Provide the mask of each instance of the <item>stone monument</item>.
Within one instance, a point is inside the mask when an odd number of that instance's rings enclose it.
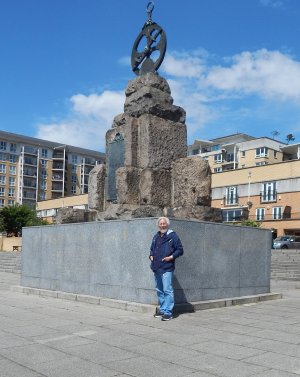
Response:
[[[162,28],[152,21],[153,5],[151,1],[147,7],[148,19],[133,46],[131,62],[133,71],[137,74],[137,78],[130,81],[125,92],[126,96],[123,113],[115,117],[111,129],[106,132],[106,166],[101,165],[92,170],[89,179],[89,209],[96,212],[96,220],[105,220],[121,218],[153,217],[165,215],[170,217],[220,222],[222,221],[221,211],[211,207],[211,173],[208,163],[200,157],[187,157],[187,147],[186,114],[184,109],[173,104],[170,88],[166,80],[158,75],[157,70],[161,64],[166,50],[166,35]],[[155,61],[151,58],[153,52],[158,52],[159,56]],[[140,46],[144,41],[147,46],[140,50]]]
[[[37,292],[41,295],[48,295],[121,307],[130,310],[154,310],[154,306],[140,306],[135,303],[157,305],[157,298],[149,265],[149,249],[153,234],[157,231],[156,218],[161,215],[172,217],[172,228],[179,234],[184,246],[184,255],[178,262],[174,279],[176,311],[196,310],[200,301],[224,299],[222,306],[237,302],[237,297],[253,295],[249,300],[257,300],[266,293],[266,299],[270,299],[271,234],[270,230],[221,224],[221,211],[211,207],[211,174],[208,162],[199,157],[186,157],[187,146],[186,139],[185,110],[174,105],[168,83],[156,73],[166,50],[166,37],[163,29],[151,20],[153,6],[151,1],[147,7],[148,19],[134,45],[132,56],[132,69],[138,76],[127,85],[124,113],[115,117],[111,128],[106,135],[107,163],[94,168],[89,177],[89,213],[83,213],[78,210],[63,210],[59,221],[70,224],[23,228],[23,235],[21,283],[25,292]],[[156,60],[152,60],[152,53],[158,51],[159,55]],[[139,51],[139,45],[145,40],[146,47]],[[90,221],[97,220],[122,219],[119,221]],[[219,300],[212,305],[221,306]]]

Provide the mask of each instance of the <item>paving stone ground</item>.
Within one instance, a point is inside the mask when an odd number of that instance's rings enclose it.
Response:
[[[79,302],[23,294],[11,290],[11,286],[19,284],[19,275],[0,272],[0,377],[109,377],[113,376],[156,377],[211,377],[215,376],[234,377],[293,377],[300,375],[300,282],[272,281],[272,292],[283,292],[283,299],[239,306],[201,311],[181,315],[168,322],[163,322],[147,314],[132,312]]]

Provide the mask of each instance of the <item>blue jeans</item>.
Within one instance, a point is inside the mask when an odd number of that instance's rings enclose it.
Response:
[[[174,292],[172,283],[173,275],[173,271],[169,272],[161,273],[154,273],[156,285],[156,290],[159,302],[160,310],[163,313],[168,315],[172,315],[172,311],[174,306]]]

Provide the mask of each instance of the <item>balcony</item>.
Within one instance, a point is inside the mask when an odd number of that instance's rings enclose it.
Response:
[[[63,170],[64,168],[64,164],[62,163],[55,163],[54,161],[52,168],[52,170]]]
[[[37,177],[37,172],[32,170],[26,169],[24,169],[23,172],[23,176],[36,177]]]
[[[68,160],[68,158],[66,154],[62,151],[55,150],[53,154],[53,160],[57,160],[55,159],[59,160],[63,159]]]
[[[277,191],[269,190],[268,191],[264,191],[260,192],[260,203],[277,202]]]
[[[24,160],[24,165],[38,166],[37,165],[37,159],[28,157],[25,157]]]
[[[52,181],[63,181],[64,178],[62,174],[53,174],[52,177]]]
[[[39,151],[35,148],[27,146],[25,146],[24,149],[24,154],[34,155],[37,156],[38,152]]]

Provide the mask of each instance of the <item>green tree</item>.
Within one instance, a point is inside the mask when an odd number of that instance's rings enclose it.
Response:
[[[17,204],[13,206],[8,206],[1,209],[0,214],[0,231],[5,231],[8,236],[20,236],[22,231],[22,227],[27,226],[48,225],[47,221],[41,219],[37,217],[36,212],[27,206]]]
[[[241,224],[241,225],[245,226],[256,227],[260,227],[261,225],[261,223],[257,221],[248,219],[246,219],[242,221]]]
[[[295,140],[295,136],[294,138],[293,134],[289,134],[286,136],[286,140],[289,145],[290,140],[291,141],[294,141]]]

